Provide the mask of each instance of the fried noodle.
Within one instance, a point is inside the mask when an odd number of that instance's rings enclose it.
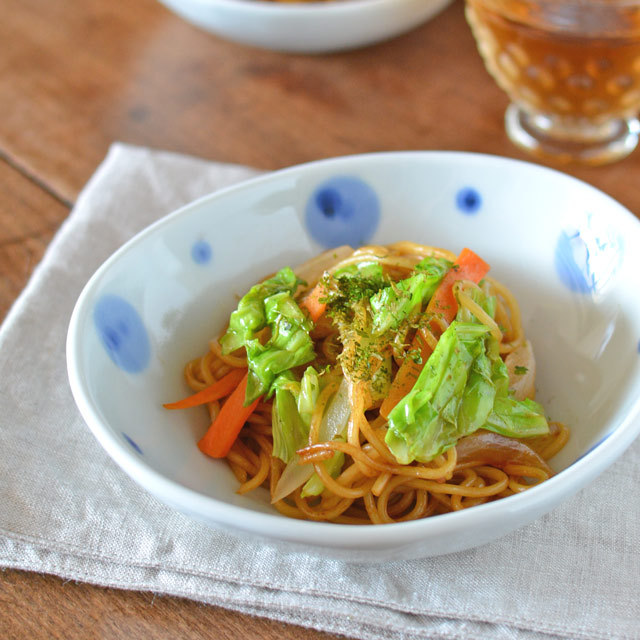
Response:
[[[298,451],[301,464],[313,466],[324,487],[320,496],[302,497],[300,487],[287,497],[273,503],[276,509],[287,517],[347,524],[380,524],[406,521],[463,509],[518,493],[547,480],[552,475],[549,467],[508,459],[497,459],[488,464],[485,454],[474,460],[459,460],[458,446],[454,446],[428,463],[399,464],[385,442],[387,421],[377,408],[366,408],[363,388],[357,383],[351,386],[349,397],[351,408],[346,440],[320,441],[319,427],[326,406],[337,389],[337,381],[332,381],[322,390],[312,417],[307,446]],[[238,493],[242,494],[264,487],[273,495],[285,465],[272,455],[273,440],[271,435],[272,401],[261,401],[242,429],[226,459],[239,484]],[[479,285],[469,281],[459,281],[454,288],[457,302],[486,326],[497,340],[503,359],[526,343],[517,301],[506,286],[487,276]],[[379,263],[386,274],[395,279],[406,277],[425,256],[435,256],[454,261],[457,256],[445,250],[401,241],[390,246],[364,246],[330,268],[331,272],[366,259]],[[242,350],[224,356],[218,340],[212,340],[207,353],[185,365],[185,381],[194,392],[203,389],[235,368],[248,366]],[[543,460],[551,458],[563,447],[570,434],[564,424],[550,423],[549,435],[519,440]],[[318,358],[339,369],[340,344],[337,330],[325,323],[312,332]],[[494,320],[472,299],[471,290],[479,286],[497,301]],[[345,454],[345,465],[334,479],[322,463],[338,452]],[[217,416],[224,400],[208,403],[211,421]],[[425,338],[431,350],[437,345],[437,337],[427,329]],[[299,299],[317,283],[310,282],[295,295]]]

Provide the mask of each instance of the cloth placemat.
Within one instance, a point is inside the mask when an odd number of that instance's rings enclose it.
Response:
[[[613,467],[585,490],[540,520],[491,544],[470,551],[429,559],[369,566],[291,554],[195,522],[165,506],[136,485],[105,454],[76,411],[67,382],[65,356],[66,329],[75,300],[91,274],[117,247],[152,221],[202,194],[257,174],[249,168],[212,163],[175,154],[116,144],[87,185],[0,330],[0,566],[50,573],[95,584],[177,595],[245,612],[364,639],[534,639],[546,638],[613,639],[640,638],[640,441],[636,441]]]

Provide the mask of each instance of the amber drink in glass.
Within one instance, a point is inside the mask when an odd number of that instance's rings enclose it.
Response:
[[[539,156],[561,162],[576,162],[596,165],[614,161],[624,157],[636,147],[640,128],[637,115],[640,110],[640,1],[618,0],[466,0],[466,15],[488,71],[512,100],[505,115],[506,130],[512,141]]]

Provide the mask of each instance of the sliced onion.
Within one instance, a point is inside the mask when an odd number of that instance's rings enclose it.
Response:
[[[509,387],[514,393],[514,397],[518,400],[522,400],[526,398],[534,399],[535,395],[535,387],[536,365],[531,343],[527,340],[525,343],[506,356],[505,361],[509,377]],[[527,371],[521,374],[516,373],[516,367],[523,367]]]
[[[347,380],[343,378],[338,389],[329,402],[323,416],[319,429],[319,442],[327,442],[333,440],[336,436],[344,434],[351,412],[351,406],[349,400]],[[291,461],[287,464],[275,488],[272,503],[276,502],[289,495],[308,480],[314,474],[314,468],[312,464],[299,464],[300,456],[296,453]]]
[[[344,376],[335,394],[330,401],[324,414],[320,425],[318,437],[320,442],[327,442],[333,440],[337,435],[341,435],[345,429],[351,413],[351,406],[349,398],[348,382]]]
[[[457,464],[473,462],[499,467],[503,467],[510,464],[538,467],[553,476],[553,471],[539,454],[521,441],[484,430],[480,430],[461,439],[456,445],[457,457]]]
[[[284,498],[289,495],[308,480],[314,474],[314,468],[312,464],[299,465],[300,456],[296,453],[291,461],[288,463],[278,481],[271,502],[274,503]]]

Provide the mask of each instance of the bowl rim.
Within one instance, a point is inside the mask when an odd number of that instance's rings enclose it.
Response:
[[[459,511],[411,521],[372,526],[341,524],[292,519],[277,513],[267,513],[228,503],[186,487],[153,469],[146,460],[124,445],[114,429],[102,422],[86,390],[85,375],[80,364],[80,331],[83,319],[90,316],[87,307],[94,290],[113,264],[125,253],[131,251],[141,240],[194,209],[265,182],[275,181],[334,165],[399,160],[415,160],[459,162],[515,166],[519,169],[553,175],[556,179],[575,183],[609,201],[623,218],[628,217],[635,223],[640,235],[640,221],[622,204],[596,187],[558,170],[523,160],[488,154],[462,151],[429,150],[425,151],[391,151],[346,155],[311,161],[262,174],[204,195],[165,215],[143,229],[123,244],[100,265],[84,286],[75,304],[68,327],[66,343],[67,372],[72,394],[82,417],[93,434],[108,454],[135,482],[154,495],[184,513],[186,508],[192,516],[233,529],[281,540],[306,544],[315,547],[353,549],[409,544],[421,538],[451,534],[463,527],[471,528],[483,522],[494,521],[503,513],[522,511],[528,505],[556,503],[578,491],[613,463],[640,433],[640,397],[636,398],[625,415],[599,443],[548,480],[521,493]]]
[[[196,4],[208,9],[219,7],[245,14],[284,15],[302,15],[314,17],[324,16],[331,14],[342,17],[358,13],[364,9],[382,9],[397,8],[399,4],[418,4],[425,12],[430,5],[442,5],[443,8],[454,0],[423,0],[419,3],[414,0],[311,0],[307,2],[300,0],[283,2],[264,0],[190,0],[190,4]],[[178,0],[166,0],[166,3],[175,6],[179,4]],[[164,5],[165,0],[160,0]]]

